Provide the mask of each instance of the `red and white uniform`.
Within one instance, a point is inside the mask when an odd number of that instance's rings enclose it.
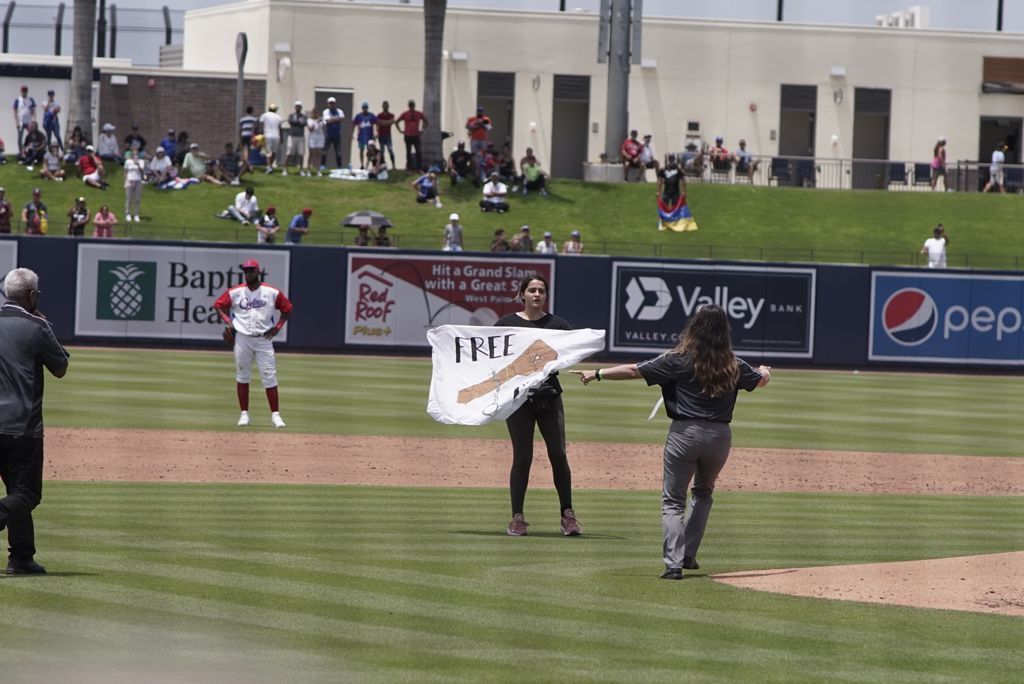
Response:
[[[264,388],[277,387],[276,366],[272,341],[262,335],[278,324],[277,312],[290,313],[293,307],[292,303],[279,289],[265,283],[261,283],[254,291],[244,284],[234,287],[223,293],[214,304],[215,309],[230,311],[232,325],[236,332],[234,349],[236,364],[236,382],[250,383],[252,362],[256,362]]]

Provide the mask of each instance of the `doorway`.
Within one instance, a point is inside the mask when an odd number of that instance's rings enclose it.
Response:
[[[553,177],[583,179],[583,164],[587,159],[590,83],[590,76],[554,75],[553,111],[550,172]]]
[[[338,165],[333,147],[328,151],[325,147],[323,163],[330,168],[334,163],[339,168],[346,166],[350,163],[352,142],[352,118],[355,114],[354,108],[354,97],[352,89],[326,88],[317,87],[315,90],[314,109],[322,113],[327,107],[327,99],[332,96],[336,98],[338,107],[344,112],[344,118],[341,129],[341,158]]]
[[[886,175],[886,162],[889,158],[891,91],[886,89],[855,88],[853,139],[853,170],[852,187],[856,189],[878,189],[887,187],[889,180]],[[881,160],[879,161],[856,161],[858,160]]]
[[[477,96],[477,105],[483,107],[485,115],[491,119],[492,127],[488,139],[500,150],[506,143],[512,148],[513,142],[512,135],[514,115],[515,89],[515,73],[503,72],[488,72],[482,71],[478,73]],[[468,135],[464,128],[460,135]]]
[[[779,135],[779,156],[815,157],[815,127],[817,96],[817,86],[785,85],[781,85],[781,105]]]

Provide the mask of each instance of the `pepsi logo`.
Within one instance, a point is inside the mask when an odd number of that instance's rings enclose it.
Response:
[[[929,294],[917,288],[903,288],[893,293],[884,304],[882,311],[882,321],[885,332],[896,343],[906,346],[916,346],[928,340],[936,329],[938,318],[937,306]]]

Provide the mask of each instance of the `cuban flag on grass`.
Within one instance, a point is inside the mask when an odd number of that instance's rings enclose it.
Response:
[[[698,230],[698,226],[688,207],[685,194],[681,194],[673,206],[666,205],[660,196],[657,201],[659,217],[659,230],[663,231],[667,229],[679,232],[686,232]]]
[[[573,366],[605,347],[605,331],[586,328],[568,331],[534,328],[445,325],[428,330],[427,336],[432,348],[433,371],[427,406],[427,413],[441,424],[480,425],[507,418],[526,402],[530,390],[541,384],[550,373]]]

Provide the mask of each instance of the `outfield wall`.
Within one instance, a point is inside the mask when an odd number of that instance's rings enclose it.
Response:
[[[584,256],[432,252],[309,246],[264,248],[232,244],[76,240],[17,236],[0,240],[0,267],[16,264],[37,270],[41,279],[40,306],[67,344],[220,345],[220,324],[211,304],[222,291],[242,280],[239,262],[255,256],[263,263],[265,281],[282,287],[297,308],[278,341],[280,349],[358,353],[428,353],[425,331],[441,324],[488,325],[519,307],[511,298],[522,275],[537,271],[550,278],[554,310],[576,326],[606,329],[606,357],[642,359],[674,346],[685,318],[702,304],[715,303],[726,309],[732,321],[734,348],[750,361],[803,366],[985,368],[1024,367],[1024,276],[970,271],[831,265],[803,265]]]

